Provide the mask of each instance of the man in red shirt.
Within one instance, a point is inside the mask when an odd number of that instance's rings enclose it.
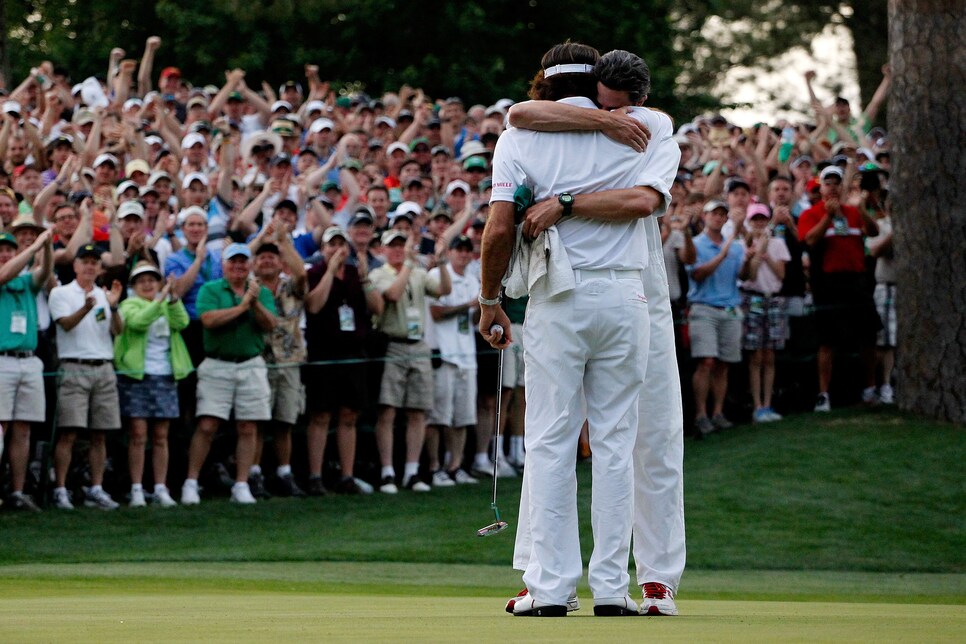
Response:
[[[816,321],[819,338],[818,365],[819,396],[815,406],[817,412],[830,411],[829,390],[835,349],[859,350],[866,379],[862,396],[864,403],[875,400],[875,368],[874,355],[876,335],[881,326],[872,297],[872,292],[866,284],[865,254],[863,236],[875,236],[879,229],[871,216],[840,201],[844,174],[839,166],[828,166],[820,174],[821,201],[802,213],[798,223],[799,239],[807,245],[811,259],[810,282],[816,308]]]

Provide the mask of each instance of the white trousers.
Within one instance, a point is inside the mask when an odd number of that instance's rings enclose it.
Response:
[[[673,317],[671,310],[663,255],[661,251],[652,251],[645,271],[644,292],[648,300],[650,335],[645,375],[639,401],[638,430],[633,454],[634,470],[634,504],[633,547],[638,584],[654,581],[665,584],[676,593],[684,570],[686,557],[683,480],[683,409],[678,367],[675,350]],[[524,473],[513,561],[513,569],[526,570],[529,562],[532,542],[529,523],[530,492],[527,474],[530,470],[529,463]]]
[[[638,427],[638,400],[645,369],[649,330],[648,313],[640,272],[577,271],[577,285],[573,291],[551,298],[542,297],[538,288],[531,292],[524,328],[525,380],[527,402],[525,443],[527,456],[524,481],[529,492],[528,515],[531,542],[523,579],[535,601],[563,606],[582,575],[577,516],[575,463],[580,430],[585,417],[589,419],[593,477],[591,519],[595,545],[589,565],[589,582],[595,599],[626,597],[633,505],[633,449]]]

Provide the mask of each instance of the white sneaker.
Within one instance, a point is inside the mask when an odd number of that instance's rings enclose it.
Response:
[[[497,468],[498,476],[502,478],[514,478],[518,476],[517,470],[512,467],[504,458],[500,457],[497,463]]]
[[[112,499],[108,493],[101,489],[94,492],[85,487],[85,496],[84,505],[87,507],[96,507],[105,510],[113,510],[118,508],[119,504]]]
[[[162,507],[173,507],[177,506],[177,502],[170,496],[170,492],[166,487],[155,489],[153,503]]]
[[[398,494],[398,487],[395,485],[393,477],[389,476],[386,476],[381,479],[379,490],[381,493],[388,494]]]
[[[823,392],[819,394],[817,401],[814,408],[814,412],[830,412],[831,410],[830,400],[828,394]]]
[[[524,588],[522,591],[508,601],[505,607],[506,612],[513,614],[515,603],[519,600],[528,596],[528,589]],[[580,604],[575,590],[570,595],[567,600],[567,612],[574,612],[580,610]]]
[[[643,600],[640,606],[639,612],[641,615],[654,616],[674,616],[678,615],[678,610],[674,601],[674,597],[673,592],[666,585],[656,582],[648,582],[642,585],[642,590]]]
[[[875,387],[867,387],[863,389],[861,398],[863,403],[868,404],[875,404],[878,400]]]
[[[232,487],[230,500],[232,503],[243,504],[256,504],[256,499],[252,494],[248,482],[236,482]]]
[[[53,500],[55,508],[63,510],[73,510],[74,506],[71,502],[69,492],[63,488],[58,488],[54,490],[53,496]]]
[[[890,384],[885,384],[880,387],[879,392],[879,401],[883,404],[894,404],[895,401],[894,396],[894,391]]]
[[[432,479],[432,487],[454,487],[456,483],[448,474],[446,471],[441,469],[434,472]]]
[[[540,617],[565,617],[569,611],[568,605],[552,605],[536,600],[528,594],[515,599],[511,612],[515,616]]]
[[[605,598],[598,600],[595,599],[594,612],[595,616],[602,616],[606,617],[613,616],[638,616],[638,605],[628,596],[623,597]]]
[[[423,493],[432,491],[432,487],[420,479],[419,479],[417,475],[413,475],[403,480],[403,487],[412,491]]]
[[[132,490],[130,496],[129,507],[144,507],[147,505],[143,488],[138,490]]]
[[[359,478],[355,477],[353,479],[363,494],[368,495],[374,493],[374,488],[371,484]]]
[[[186,482],[182,487],[181,502],[184,505],[196,505],[200,504],[199,488],[197,483],[190,483]]]
[[[464,470],[461,468],[447,475],[455,484],[461,485],[470,484],[475,484],[479,483],[479,480],[471,476]]]

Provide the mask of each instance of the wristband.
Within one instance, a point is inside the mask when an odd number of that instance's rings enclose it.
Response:
[[[481,305],[486,306],[495,306],[500,305],[501,301],[500,295],[491,299],[485,298],[481,292],[478,297],[478,301]]]
[[[364,293],[368,293],[373,291],[376,290],[376,286],[370,283],[364,287]]]

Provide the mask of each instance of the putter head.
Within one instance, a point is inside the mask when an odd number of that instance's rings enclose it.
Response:
[[[497,521],[478,530],[477,532],[477,536],[482,537],[492,536],[502,531],[508,527],[508,523],[503,521]]]

